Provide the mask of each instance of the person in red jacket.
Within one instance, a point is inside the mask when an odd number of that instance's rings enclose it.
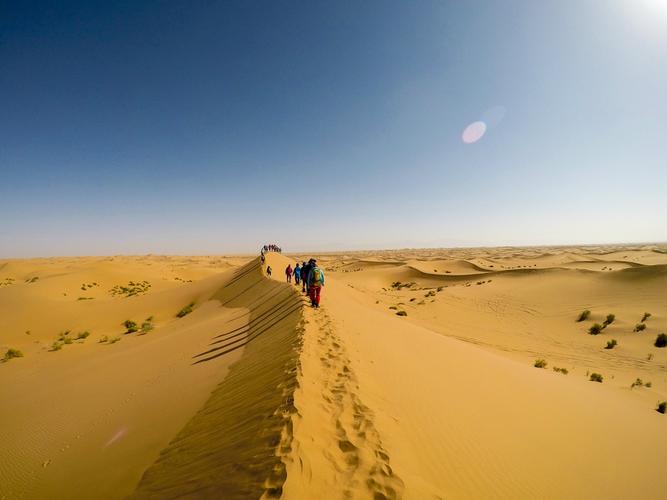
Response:
[[[290,263],[287,267],[285,270],[286,278],[288,283],[291,283],[292,279],[293,270]]]

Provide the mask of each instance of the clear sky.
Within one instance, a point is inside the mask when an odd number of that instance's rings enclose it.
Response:
[[[286,251],[435,246],[511,245],[667,241],[667,0],[349,1],[105,1],[0,2],[0,257],[134,253],[222,253],[254,251],[264,242],[280,243]]]

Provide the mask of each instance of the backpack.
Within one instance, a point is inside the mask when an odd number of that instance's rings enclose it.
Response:
[[[322,270],[318,267],[313,267],[310,271],[311,276],[311,280],[313,284],[321,283],[323,275]]]

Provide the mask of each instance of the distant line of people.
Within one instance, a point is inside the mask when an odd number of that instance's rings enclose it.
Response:
[[[325,277],[324,272],[317,264],[317,260],[312,258],[307,262],[303,261],[302,264],[297,263],[293,269],[290,263],[285,270],[286,278],[287,283],[291,283],[294,276],[294,282],[297,287],[301,285],[303,293],[309,296],[311,302],[311,306],[315,308],[319,308],[321,296],[321,290],[325,283]]]
[[[281,253],[282,251],[281,247],[277,245],[273,244],[267,244],[269,245],[264,245],[261,251],[262,255],[266,252],[274,252]]]

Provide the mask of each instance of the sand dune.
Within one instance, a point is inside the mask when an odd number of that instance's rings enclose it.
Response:
[[[275,274],[270,280],[256,257],[173,257],[157,256],[15,260],[0,262],[0,347],[20,349],[25,356],[0,364],[0,498],[624,498],[661,498],[666,479],[662,471],[667,460],[667,417],[655,411],[656,403],[667,399],[667,352],[652,345],[658,333],[667,331],[667,255],[660,246],[644,246],[501,249],[409,250],[319,255],[328,276],[321,310],[309,309],[297,287],[283,283],[285,265],[308,256],[267,255]],[[587,334],[593,322],[603,323],[609,313],[616,317],[599,335]],[[151,325],[145,330],[125,334],[124,320]],[[603,384],[588,381],[593,371],[602,374]],[[532,367],[537,358],[546,360],[547,370]],[[576,318],[586,308],[591,317],[577,323]],[[643,318],[644,331],[634,331]]]
[[[335,485],[361,498],[367,489],[387,496],[475,498],[592,498],[661,497],[654,487],[667,455],[664,422],[660,415],[638,405],[628,404],[626,395],[581,379],[569,378],[516,363],[434,334],[430,331],[361,305],[363,297],[334,282],[328,289],[327,316],[308,314],[307,318],[315,323],[311,333],[324,341],[312,342],[314,365],[310,374],[304,365],[304,378],[336,380],[331,396],[297,390],[294,403],[303,422],[295,424],[295,445],[294,474],[289,467],[285,492],[299,499],[311,491],[323,494]],[[297,465],[329,446],[329,465],[320,463],[306,476]],[[314,429],[306,429],[309,415],[323,423]],[[331,451],[331,439],[338,440],[339,448]],[[331,405],[335,411],[322,411],[321,404]],[[623,475],[618,482],[610,470]],[[376,325],[371,333],[366,325]]]
[[[247,308],[248,314],[234,318],[226,330],[212,337],[210,347],[194,357],[196,365],[203,362],[216,363],[222,357],[246,345],[243,357],[233,365],[227,377],[213,392],[205,404],[161,454],[156,463],[145,472],[133,497],[140,498],[173,498],[187,496],[214,498],[224,491],[224,498],[257,498],[265,492],[280,492],[285,477],[284,466],[279,453],[290,446],[290,419],[293,412],[292,396],[296,383],[298,351],[301,335],[298,325],[301,315],[301,297],[286,285],[267,282],[262,276],[262,270],[255,259],[246,271],[241,272],[214,296],[224,304]]]

